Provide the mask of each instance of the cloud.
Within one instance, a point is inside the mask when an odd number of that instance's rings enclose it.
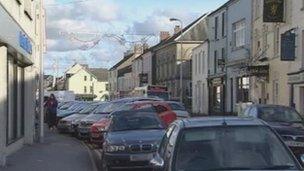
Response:
[[[129,27],[128,31],[131,32],[142,34],[142,33],[147,34],[159,34],[160,31],[168,31],[173,32],[173,27],[174,23],[173,23],[168,20],[172,17],[175,17],[181,19],[184,23],[185,25],[188,24],[193,21],[198,17],[201,15],[197,13],[184,13],[176,11],[170,10],[167,11],[163,10],[156,10],[149,16],[143,21],[140,22],[136,21]]]

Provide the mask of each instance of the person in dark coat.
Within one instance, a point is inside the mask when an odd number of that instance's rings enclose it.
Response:
[[[46,103],[47,122],[48,125],[50,130],[52,130],[56,127],[57,119],[57,111],[58,103],[54,94],[51,94],[49,98]]]

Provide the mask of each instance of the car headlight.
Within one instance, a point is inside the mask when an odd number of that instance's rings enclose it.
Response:
[[[106,147],[106,151],[109,152],[115,152],[124,151],[125,150],[125,146],[118,146],[114,145],[110,145]]]

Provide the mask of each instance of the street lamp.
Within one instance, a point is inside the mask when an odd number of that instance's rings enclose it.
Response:
[[[183,65],[182,67],[183,61],[183,42],[181,39],[180,43],[181,45],[180,56],[181,54],[180,59],[180,94],[181,92],[180,97],[180,102],[183,102]],[[176,18],[170,18],[170,21],[173,22],[179,22],[180,24],[181,29],[181,33],[180,37],[182,38],[183,34],[183,23],[180,19]]]

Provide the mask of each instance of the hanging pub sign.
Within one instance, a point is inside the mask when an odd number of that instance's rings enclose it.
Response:
[[[293,30],[290,30],[281,35],[281,60],[284,61],[294,61],[296,56],[295,57],[295,52],[296,48],[295,41],[296,35]]]
[[[265,22],[272,22],[276,23],[280,22],[284,22],[284,0],[264,0],[263,20]]]

